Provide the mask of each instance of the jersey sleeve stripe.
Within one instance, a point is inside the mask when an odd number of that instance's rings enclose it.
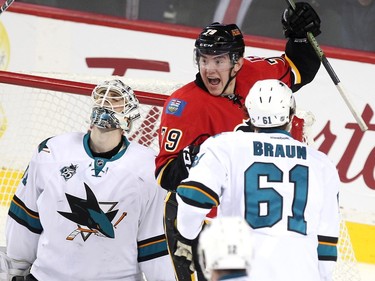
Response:
[[[39,215],[38,213],[33,211],[26,207],[24,203],[15,195],[14,196],[10,206],[8,214],[11,217],[20,224],[24,226],[34,233],[39,234],[41,233],[43,229],[41,224],[40,222]]]
[[[160,235],[155,237],[141,241],[138,242],[138,262],[143,262],[149,260],[166,255],[168,255],[168,251],[166,242],[165,235]]]
[[[337,261],[337,257],[338,253],[337,252],[337,248],[338,238],[336,237],[320,236],[319,234],[318,239],[319,243],[318,248],[318,259],[322,261]]]
[[[177,192],[183,201],[188,204],[191,205],[202,208],[206,208],[210,209],[214,206],[219,206],[219,199],[218,195],[204,185],[200,183],[190,181],[192,182],[185,182],[177,187]]]
[[[300,84],[302,82],[301,75],[298,69],[292,61],[286,56],[285,57],[285,58],[291,67],[291,70],[294,75],[295,79],[294,84]]]
[[[168,160],[166,164],[159,169],[159,171],[156,171],[157,181],[158,185],[163,186],[162,184],[164,172],[168,166],[174,159],[173,157],[172,159]]]
[[[335,244],[335,246],[338,242],[338,237],[334,237],[326,236],[318,235],[318,239],[319,243],[328,243]]]
[[[337,247],[333,246],[319,244],[318,247],[318,259],[322,261],[337,261]]]

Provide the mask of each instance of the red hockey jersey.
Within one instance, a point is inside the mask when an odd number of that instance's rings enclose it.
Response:
[[[236,103],[228,97],[214,96],[208,93],[203,86],[198,85],[197,80],[189,83],[176,91],[166,100],[163,111],[159,132],[159,142],[160,152],[156,159],[156,170],[158,174],[163,166],[171,159],[175,158],[180,150],[191,144],[201,135],[205,134],[212,136],[225,131],[233,131],[237,125],[240,125],[246,117],[245,109],[238,103]],[[237,75],[235,93],[243,104],[250,89],[256,81],[266,79],[278,79],[291,86],[293,77],[298,77],[298,75],[293,76],[289,65],[283,57],[267,58],[249,57],[244,60],[244,63]],[[203,142],[207,137],[196,140],[199,143]]]

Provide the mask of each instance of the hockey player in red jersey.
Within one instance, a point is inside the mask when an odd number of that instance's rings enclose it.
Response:
[[[175,196],[175,189],[180,182],[187,177],[192,160],[199,151],[199,145],[207,138],[222,132],[236,130],[246,117],[243,104],[249,90],[256,81],[266,79],[277,79],[282,81],[290,87],[294,92],[313,80],[320,66],[320,61],[306,38],[308,32],[312,32],[315,37],[320,33],[320,18],[309,4],[301,2],[296,4],[296,10],[286,9],[281,17],[285,36],[289,39],[286,45],[285,53],[279,57],[262,58],[258,57],[244,57],[245,44],[240,29],[234,24],[225,25],[218,23],[213,23],[202,30],[195,43],[194,56],[199,70],[195,80],[175,91],[165,102],[159,132],[159,143],[160,151],[156,159],[156,174],[159,184],[169,192],[166,199],[165,210],[165,225],[170,255],[174,261],[177,280],[183,280],[187,278],[186,268],[178,262],[173,255],[175,244],[175,222],[177,207]],[[249,129],[248,125],[241,128]]]

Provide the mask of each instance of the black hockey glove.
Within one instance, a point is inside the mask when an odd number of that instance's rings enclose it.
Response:
[[[179,152],[176,158],[169,162],[169,164],[164,168],[163,174],[160,180],[160,183],[163,188],[170,191],[175,191],[180,182],[188,177],[190,169],[196,156],[200,149],[200,145],[211,135],[205,134],[201,134],[191,144],[180,151]],[[156,174],[160,173],[159,169]]]
[[[178,234],[177,236],[176,245],[174,253],[173,258],[175,262],[174,264],[177,265],[178,268],[182,268],[187,269],[192,273],[196,270],[195,269],[193,258],[193,246],[194,240],[190,240],[183,237],[182,235]]]
[[[182,164],[183,164],[186,170],[186,174],[187,176],[189,172],[196,155],[199,153],[200,145],[197,145],[191,144],[179,152],[178,157],[178,161]]]
[[[189,145],[180,151],[175,159],[172,161],[164,168],[163,175],[160,180],[160,183],[163,188],[170,191],[175,191],[180,182],[188,177],[190,168],[191,168],[193,162],[196,155],[199,151],[199,145]]]
[[[307,37],[307,32],[311,32],[314,36],[318,36],[321,32],[320,27],[321,21],[318,15],[311,5],[305,2],[298,2],[294,11],[290,6],[283,12],[281,21],[284,29],[284,34],[286,38],[297,38],[299,39]]]

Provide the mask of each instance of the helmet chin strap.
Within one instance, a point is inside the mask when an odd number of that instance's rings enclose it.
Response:
[[[224,93],[228,87],[231,81],[236,77],[238,72],[237,72],[232,76],[231,77],[231,73],[234,68],[234,64],[233,66],[230,70],[229,74],[229,78],[228,81],[223,89],[222,94],[221,92],[221,96],[226,96],[229,94],[226,94]],[[233,94],[235,93],[231,93]],[[231,95],[230,93],[229,96],[230,95]]]
[[[224,94],[224,93],[228,87],[231,81],[237,76],[238,72],[239,71],[235,72],[233,76],[231,76],[231,74],[236,64],[237,63],[238,63],[239,58],[237,57],[233,54],[231,54],[231,60],[233,65],[231,69],[230,69],[228,82],[226,84],[222,91],[221,96],[225,96],[228,94]],[[233,90],[233,93],[232,93],[228,95],[233,95],[235,94]]]
[[[233,71],[234,65],[231,69],[230,74],[229,72],[229,77],[228,81],[225,86],[221,94],[220,95],[221,97],[225,97],[232,101],[233,103],[238,105],[241,108],[243,105],[241,101],[242,97],[239,95],[234,93],[234,90],[233,93],[226,94],[224,93],[225,91],[228,87],[232,80],[237,76],[238,72],[238,70],[232,77],[231,75],[232,69]]]
[[[228,81],[223,89],[222,93],[219,95],[223,96],[225,96],[228,95],[224,93],[232,80],[233,80],[235,76],[229,76],[229,77]]]

